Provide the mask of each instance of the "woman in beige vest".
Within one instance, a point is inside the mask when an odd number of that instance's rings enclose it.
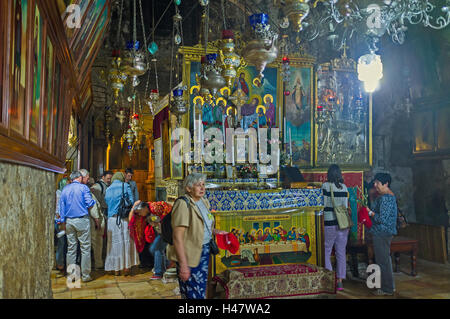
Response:
[[[227,233],[226,232],[214,230],[214,218],[210,211],[210,203],[204,198],[205,192],[205,175],[197,173],[188,175],[184,182],[185,192],[186,190],[185,200],[181,199],[175,201],[172,212],[173,245],[168,245],[168,258],[173,261],[177,262],[177,271],[179,278],[180,291],[182,298],[189,299],[205,299],[207,283],[210,248],[209,244],[213,234]]]

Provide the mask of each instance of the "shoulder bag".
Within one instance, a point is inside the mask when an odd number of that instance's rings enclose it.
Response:
[[[133,205],[130,200],[127,193],[124,192],[124,183],[122,183],[122,190],[121,199],[119,204],[117,216],[116,220],[116,224],[119,226],[121,223],[121,219],[124,218],[128,218]]]
[[[353,225],[351,218],[348,213],[347,207],[343,206],[344,205],[338,206],[335,205],[333,189],[331,183],[330,186],[331,198],[334,211],[335,212],[338,223],[339,229],[343,230],[352,227]]]
[[[212,232],[211,228],[209,227],[207,222],[205,221],[203,222],[205,222],[208,229],[211,235],[211,239],[209,243],[210,247],[210,253],[213,255],[217,255],[219,253],[219,249],[216,242],[215,237],[215,236]],[[206,208],[206,205],[205,206]]]

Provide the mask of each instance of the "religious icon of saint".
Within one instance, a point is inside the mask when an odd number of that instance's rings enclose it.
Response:
[[[259,102],[258,98],[254,97],[253,97],[249,105],[248,103],[247,103],[242,106],[241,111],[242,120],[241,121],[241,126],[244,130],[245,133],[247,131],[249,127],[253,127],[256,128],[258,117],[257,119],[256,108],[257,107]]]
[[[305,102],[306,96],[302,82],[300,77],[297,77],[295,84],[293,88],[291,97],[294,104],[299,111],[303,110],[307,105],[306,100]]]
[[[226,103],[225,99],[220,97],[220,98],[217,99],[217,104],[214,108],[213,113],[214,122],[216,127],[221,128],[222,128],[223,119],[222,116],[224,113],[226,109]]]
[[[272,95],[268,94],[267,93],[264,97],[264,105],[266,110],[265,114],[267,121],[267,125],[269,128],[274,127],[275,127],[275,107],[273,103],[273,99]]]
[[[307,248],[307,252],[309,252],[310,242],[309,236],[304,228],[300,228],[298,232],[297,239],[297,240],[301,241],[305,243]]]
[[[234,82],[233,87],[232,93],[234,93],[236,90],[241,89],[248,97],[249,95],[249,88],[247,83],[245,79],[245,73],[242,72],[239,77],[240,78],[236,78]]]
[[[234,128],[235,124],[235,117],[237,113],[237,111],[235,107],[229,106],[226,111],[225,126],[225,130],[228,128]],[[234,115],[233,113],[234,110]],[[226,135],[226,130],[225,133]]]
[[[256,237],[258,241],[262,241],[264,240],[264,236],[262,230],[263,229],[258,229],[256,233]]]
[[[206,99],[205,103],[203,104],[202,115],[202,122],[204,126],[208,126],[212,125],[214,121],[213,116],[213,105],[210,97],[207,96]]]
[[[296,235],[296,227],[294,227],[296,226],[292,227],[290,231],[287,234],[287,240],[290,241],[295,240],[297,236]]]
[[[268,227],[267,226],[264,232],[263,239],[263,241],[272,241],[274,239],[271,233],[271,229]]]
[[[265,107],[261,105],[257,107],[258,120],[258,124],[260,128],[265,127],[267,127],[266,111]]]

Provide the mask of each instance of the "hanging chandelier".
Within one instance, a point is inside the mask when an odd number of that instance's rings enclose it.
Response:
[[[339,48],[357,32],[361,32],[366,37],[370,50],[377,50],[376,46],[379,39],[387,33],[395,43],[404,44],[405,34],[408,29],[407,24],[417,25],[418,24],[435,29],[442,29],[450,24],[450,0],[386,0],[380,1],[358,0],[288,0],[284,1],[275,0],[275,4],[283,9],[284,13],[289,19],[295,31],[302,31],[302,37],[310,41],[323,36],[332,42],[334,47]]]

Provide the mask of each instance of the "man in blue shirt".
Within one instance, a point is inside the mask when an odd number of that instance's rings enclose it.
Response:
[[[139,194],[136,182],[132,180],[132,178],[134,174],[134,172],[132,168],[127,168],[125,171],[125,182],[129,184],[132,192],[134,201],[138,201],[139,199]]]
[[[77,243],[80,242],[81,256],[81,267],[82,281],[87,282],[93,280],[90,276],[91,268],[91,237],[90,228],[89,209],[94,206],[95,202],[92,197],[89,189],[86,185],[89,179],[89,171],[82,169],[79,171],[72,172],[70,176],[72,183],[63,188],[60,199],[60,213],[61,221],[65,226],[68,245],[67,252],[67,266],[71,265],[76,263],[77,247]]]

